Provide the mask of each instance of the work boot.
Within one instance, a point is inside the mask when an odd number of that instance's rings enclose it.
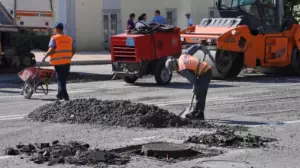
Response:
[[[62,100],[63,98],[63,97],[57,94],[56,97],[58,100]]]
[[[205,120],[204,113],[205,112],[197,111],[194,110],[194,111],[186,115],[186,118],[193,120]]]
[[[186,115],[186,118],[193,120],[203,120],[205,119],[204,114],[204,110],[199,107],[201,107],[200,103],[197,103],[195,109],[190,113]]]

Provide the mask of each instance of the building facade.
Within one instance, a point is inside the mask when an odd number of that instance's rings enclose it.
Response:
[[[151,21],[154,16],[154,10],[160,10],[162,16],[166,17],[168,23],[184,29],[187,25],[187,20],[185,16],[186,13],[191,13],[194,23],[195,24],[199,24],[202,18],[210,16],[209,7],[213,6],[214,0],[139,0],[54,0],[54,4],[55,20],[62,22],[66,25],[66,33],[73,37],[76,42],[77,48],[79,51],[84,50],[90,50],[88,51],[108,49],[110,36],[116,34],[124,32],[130,14],[135,13],[137,17],[143,13],[147,13],[147,21]]]

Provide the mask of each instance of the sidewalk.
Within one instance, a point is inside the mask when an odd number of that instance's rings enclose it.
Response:
[[[80,52],[76,53],[72,59],[72,65],[99,65],[110,64],[111,62],[111,58],[110,53],[105,51],[100,51],[102,52]],[[36,51],[34,52],[36,59],[38,65],[44,56],[45,52]],[[47,62],[41,66],[49,66],[49,57],[46,60]]]

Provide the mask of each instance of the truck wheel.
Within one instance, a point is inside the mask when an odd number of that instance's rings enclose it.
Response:
[[[158,63],[155,74],[155,79],[157,83],[157,84],[162,85],[168,85],[170,82],[172,78],[172,74],[169,74],[168,70],[165,66],[165,61],[167,60],[162,60]]]
[[[132,84],[136,82],[138,78],[135,76],[123,76],[123,80],[124,82]]]

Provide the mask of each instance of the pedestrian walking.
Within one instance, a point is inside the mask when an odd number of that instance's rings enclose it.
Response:
[[[187,25],[188,27],[193,26],[194,22],[193,24],[193,20],[190,13],[188,13],[186,14],[187,20]]]
[[[212,72],[211,68],[208,64],[208,63],[200,60],[193,56],[198,50],[201,50],[208,54],[207,52],[202,45],[198,44],[192,46],[184,53],[177,59],[173,58],[169,58],[166,62],[166,67],[169,71],[170,75],[175,69],[182,76],[188,80],[194,86],[193,89],[194,94],[195,92],[196,100],[196,105],[194,109],[188,113],[185,117],[190,119],[205,120],[204,113],[206,101],[206,98],[209,86],[212,76]]]
[[[166,24],[166,20],[165,17],[161,16],[161,14],[159,10],[156,10],[155,13],[155,15],[153,19],[152,20],[153,23]]]
[[[135,14],[133,13],[131,13],[129,17],[129,20],[127,22],[127,30],[131,30],[135,28],[135,23],[134,22],[135,18]]]
[[[135,23],[135,28],[145,27],[149,27],[149,25],[146,20],[147,19],[147,15],[144,13],[138,17],[138,20],[136,24]]]
[[[54,31],[54,35],[51,38],[49,45],[49,49],[48,51],[42,60],[43,63],[49,55],[50,57],[50,65],[54,66],[56,73],[56,74],[58,81],[58,90],[57,99],[61,100],[63,99],[67,101],[69,100],[69,96],[67,92],[67,86],[66,88],[67,78],[68,77],[70,70],[71,60],[75,53],[75,49],[72,38],[64,34],[64,27],[62,23],[56,23],[53,27]]]

